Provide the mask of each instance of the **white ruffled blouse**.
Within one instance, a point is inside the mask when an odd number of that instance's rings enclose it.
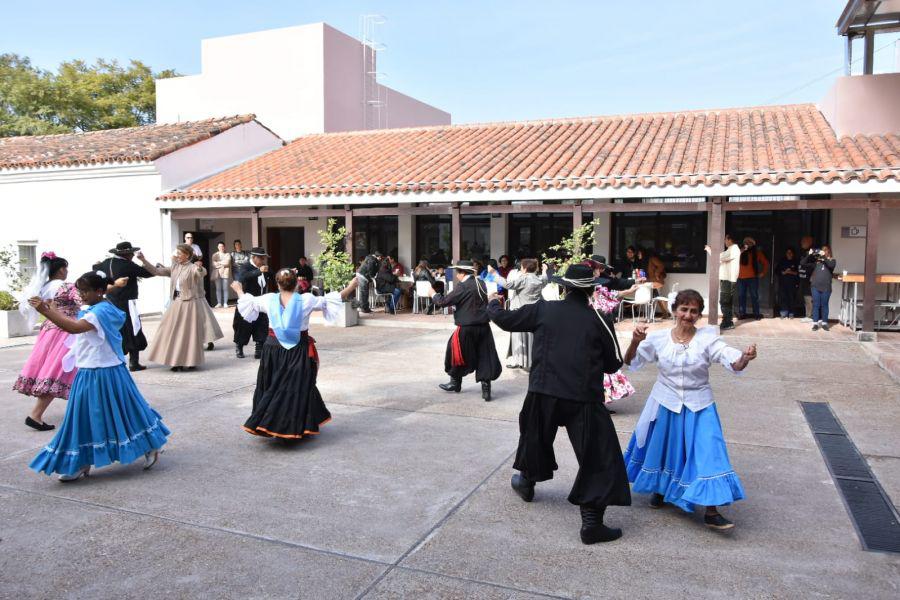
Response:
[[[331,292],[323,296],[316,296],[310,293],[302,294],[302,323],[299,331],[306,331],[309,327],[309,317],[314,310],[321,310],[327,323],[335,323],[342,309],[343,301],[339,292]],[[248,322],[255,322],[261,312],[268,314],[271,298],[279,293],[269,293],[258,296],[246,293],[238,300],[237,308],[240,315]]]
[[[742,357],[741,351],[727,345],[712,325],[698,328],[693,338],[687,345],[672,340],[671,329],[650,332],[645,340],[640,343],[635,357],[630,364],[630,370],[637,370],[649,363],[658,363],[658,376],[635,430],[639,447],[643,446],[650,423],[655,420],[660,404],[675,413],[680,413],[684,407],[695,413],[715,403],[709,381],[709,367],[714,363],[719,363],[731,372],[738,374],[731,365]]]
[[[116,366],[124,362],[117,354],[106,338],[104,330],[97,315],[91,312],[87,312],[80,318],[94,325],[94,330],[70,336],[65,344],[71,349],[63,359],[62,364],[64,372],[70,372],[76,367],[80,369],[91,368],[104,368]]]

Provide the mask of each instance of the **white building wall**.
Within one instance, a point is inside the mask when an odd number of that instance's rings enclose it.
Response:
[[[417,257],[414,256],[415,248],[415,241],[414,218],[412,215],[398,215],[398,259],[402,265],[406,266],[410,270],[414,268],[417,263]]]
[[[251,113],[287,141],[308,133],[359,130],[365,128],[363,84],[364,69],[363,46],[359,41],[323,23],[307,25],[208,39],[201,42],[202,74],[157,80],[157,121],[165,123]],[[382,87],[380,96],[386,100],[384,127],[398,127],[450,124],[450,114],[390,89]],[[377,122],[371,122],[369,128],[378,127]]]
[[[282,147],[284,141],[254,120],[225,131],[201,143],[194,144],[162,157],[155,161],[156,166],[161,175],[161,190],[167,191],[177,187],[182,187],[272,150]]]
[[[109,256],[108,251],[119,242],[126,240],[141,248],[151,262],[164,261],[171,253],[163,246],[164,232],[155,198],[159,194],[161,177],[152,164],[137,165],[112,165],[101,167],[16,171],[0,170],[0,201],[5,206],[16,206],[0,222],[0,245],[14,244],[19,240],[37,240],[37,253],[52,251],[70,262],[70,282],[90,269],[93,264]],[[162,309],[165,292],[164,281],[154,278],[141,283],[139,305],[142,312],[157,312]]]

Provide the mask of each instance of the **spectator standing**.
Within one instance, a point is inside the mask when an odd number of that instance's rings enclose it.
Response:
[[[312,282],[314,278],[314,271],[311,265],[309,265],[307,257],[301,256],[298,263],[297,274],[298,280]]]
[[[776,267],[775,272],[778,278],[778,299],[780,318],[793,318],[795,314],[795,310],[798,306],[799,301],[798,297],[800,288],[799,269],[799,263],[793,248],[787,248],[785,255],[779,262]]]
[[[190,246],[193,251],[193,255],[199,259],[203,259],[203,253],[199,246],[194,241],[194,237],[193,233],[189,232],[184,232],[184,243]]]
[[[734,329],[733,314],[733,306],[736,283],[738,279],[740,260],[740,249],[730,234],[726,234],[724,238],[725,251],[719,253],[719,282],[720,286],[719,301],[722,314],[722,320],[720,326],[720,330]],[[707,244],[704,249],[708,253],[712,253],[711,247]]]
[[[507,278],[510,273],[514,270],[510,263],[510,257],[507,255],[502,255],[498,260],[498,265],[497,270],[499,274],[502,278]]]
[[[360,311],[364,313],[371,313],[371,309],[369,305],[369,287],[371,282],[379,272],[382,256],[380,252],[376,250],[375,252],[363,258],[358,272],[357,277],[359,283],[358,287],[360,294]]]
[[[250,253],[242,249],[242,244],[241,240],[237,239],[233,243],[233,251],[231,252],[232,266],[232,276],[234,280],[238,280],[242,272],[250,262]]]
[[[221,308],[227,306],[229,297],[229,288],[232,276],[232,258],[231,254],[227,252],[224,242],[217,243],[217,252],[212,255],[212,268],[210,272],[210,277],[215,289],[217,302],[216,308]]]
[[[811,268],[807,267],[803,260],[813,248],[814,241],[812,237],[807,235],[801,238],[798,259],[799,261],[798,276],[800,284],[800,293],[803,299],[804,313],[804,317],[800,322],[812,322],[812,295],[810,283]]]
[[[812,297],[812,311],[813,331],[820,329],[828,330],[829,304],[832,291],[833,274],[836,266],[836,261],[833,257],[829,246],[825,245],[818,251],[812,250],[803,258],[802,262],[810,273],[810,282]]]
[[[762,318],[759,306],[759,280],[766,275],[770,265],[764,254],[757,246],[755,240],[751,237],[745,237],[741,249],[737,287],[739,298],[739,318],[744,319],[748,317],[747,308],[747,295],[749,294],[753,311],[753,317],[758,320]]]

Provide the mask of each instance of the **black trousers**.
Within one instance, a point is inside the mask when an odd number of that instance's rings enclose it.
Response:
[[[520,437],[514,467],[531,481],[545,481],[553,478],[553,472],[558,469],[553,447],[558,428],[565,427],[579,466],[575,481],[568,497],[572,504],[599,507],[611,505],[627,506],[631,504],[630,488],[622,453],[614,426],[607,410],[601,401],[585,403],[562,399],[528,391],[519,417]]]
[[[445,355],[445,372],[452,378],[460,379],[474,372],[478,382],[490,382],[497,379],[503,370],[499,359],[489,324],[459,326],[459,341],[465,365],[453,366],[452,356],[453,335],[448,342]]]
[[[719,300],[722,317],[721,325],[725,326],[733,324],[733,306],[735,293],[736,283],[725,280],[720,280],[720,287]]]
[[[267,340],[269,324],[267,314],[260,314],[255,322],[250,323],[243,319],[236,308],[233,320],[233,329],[234,335],[233,340],[236,345],[243,347],[252,339],[257,344],[261,344]]]

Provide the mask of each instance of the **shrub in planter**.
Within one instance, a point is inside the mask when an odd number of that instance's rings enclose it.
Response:
[[[18,302],[12,294],[6,291],[0,291],[0,311],[14,311],[18,309]]]
[[[345,240],[347,236],[346,227],[338,227],[336,219],[329,217],[326,229],[318,231],[323,251],[314,258],[316,266],[326,292],[338,292],[344,289],[352,280],[355,276],[355,269],[350,256],[345,250]],[[339,316],[338,326],[352,326],[358,324],[358,314],[349,301],[345,301],[343,314]]]

